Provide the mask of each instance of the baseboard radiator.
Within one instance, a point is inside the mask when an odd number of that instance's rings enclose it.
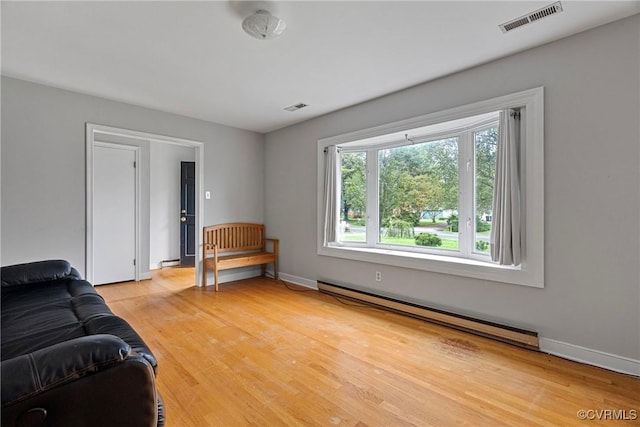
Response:
[[[161,261],[160,266],[160,268],[165,268],[169,267],[180,266],[180,259],[174,259],[172,260],[165,260]]]
[[[531,349],[539,350],[538,333],[477,319],[461,315],[397,300],[320,281],[316,281],[320,292],[349,299],[420,319],[490,338]]]

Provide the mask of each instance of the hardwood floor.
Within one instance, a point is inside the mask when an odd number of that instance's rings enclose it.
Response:
[[[153,272],[153,280],[96,287],[115,312],[130,322],[151,348],[159,362],[157,383],[166,405],[168,427],[238,426],[497,426],[640,425],[640,379],[554,357],[395,314],[368,308],[289,284],[291,290],[278,281],[259,278],[220,285],[220,292],[193,287],[194,269],[169,269]],[[579,419],[580,410],[587,411],[588,420]]]

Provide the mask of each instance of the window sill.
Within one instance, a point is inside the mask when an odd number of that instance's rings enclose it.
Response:
[[[527,269],[526,263],[517,267],[503,266],[477,260],[395,250],[347,246],[332,245],[318,247],[318,255],[328,256],[394,266],[485,280],[540,288],[544,287],[542,274]]]

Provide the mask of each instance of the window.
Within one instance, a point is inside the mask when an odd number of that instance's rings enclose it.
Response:
[[[496,169],[496,164],[498,137],[498,128],[497,123],[485,128],[473,132],[474,172],[474,225],[473,252],[485,255],[489,253],[489,237],[492,225],[493,194]]]
[[[543,235],[542,88],[539,88],[421,117],[319,141],[318,177],[320,183],[325,161],[323,153],[328,146],[336,146],[337,179],[334,188],[319,190],[319,212],[323,212],[322,201],[325,196],[336,197],[335,234],[327,239],[324,213],[319,215],[319,254],[540,287],[543,287]],[[522,118],[519,130],[520,139],[517,156],[521,166],[518,178],[521,196],[519,208],[524,219],[518,229],[522,242],[522,262],[517,265],[501,265],[491,260],[491,234],[494,221],[493,203],[500,129],[499,110],[516,109]]]
[[[491,223],[498,122],[497,112],[408,131],[399,142],[392,134],[384,143],[378,138],[371,143],[367,139],[341,145],[338,153],[341,170],[340,189],[340,228],[335,243],[345,245],[365,245],[376,248],[488,260],[488,239]],[[473,187],[473,192],[459,190]],[[463,227],[458,223],[463,217]]]
[[[340,240],[346,242],[366,242],[366,210],[367,203],[366,180],[366,171],[367,151],[359,151],[349,152],[345,151],[338,154],[340,158],[340,173],[341,177],[340,196],[340,225],[339,230]]]

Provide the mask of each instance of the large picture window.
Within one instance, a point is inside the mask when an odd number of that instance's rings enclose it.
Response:
[[[447,111],[319,141],[319,181],[324,172],[328,154],[336,157],[330,160],[335,165],[333,185],[322,190],[322,200],[334,200],[330,228],[326,225],[327,216],[320,215],[325,227],[319,227],[320,254],[541,287],[543,283],[542,262],[543,241],[542,92],[541,88]],[[326,234],[326,229],[332,230],[331,237]],[[327,206],[319,206],[325,213]]]
[[[379,137],[372,142],[363,140],[343,144],[338,151],[341,177],[339,181],[341,210],[336,243],[344,245],[365,245],[377,248],[429,253],[451,256],[489,260],[489,236],[491,225],[498,125],[498,112],[410,131],[398,142],[392,134],[387,142],[381,143]],[[460,191],[471,187],[474,191]]]

